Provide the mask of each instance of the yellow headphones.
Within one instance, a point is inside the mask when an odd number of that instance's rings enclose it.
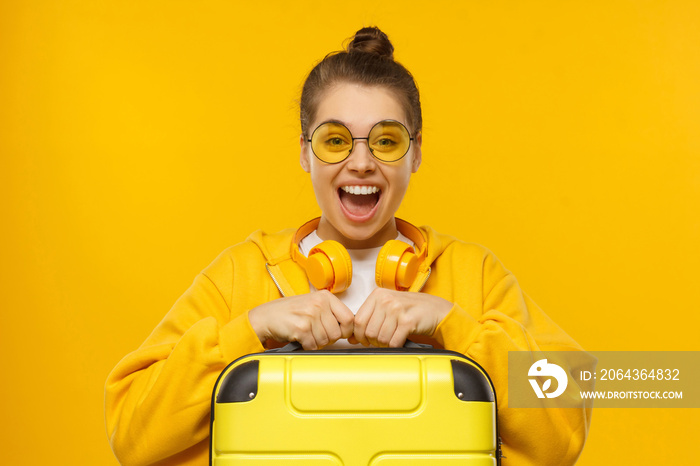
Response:
[[[301,240],[316,229],[321,219],[317,218],[301,226],[296,232],[291,248],[291,255],[294,261],[300,264],[304,268],[311,283],[317,290],[326,289],[334,293],[339,293],[345,290],[350,286],[352,279],[352,263],[349,255],[344,246],[334,240],[327,240],[312,248],[307,257],[300,252],[298,245]],[[418,252],[412,247],[400,240],[390,240],[381,249],[377,259],[375,271],[375,281],[379,287],[397,290],[407,290],[415,281],[420,265],[425,259],[427,255],[427,242],[419,229],[407,222],[396,218],[397,228],[417,246]]]

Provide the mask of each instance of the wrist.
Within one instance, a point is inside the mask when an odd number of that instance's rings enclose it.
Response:
[[[440,323],[445,319],[452,309],[454,305],[449,301],[439,296],[421,293],[425,302],[425,304],[431,311],[433,323],[431,335],[434,331],[435,332]]]
[[[271,338],[270,337],[268,329],[265,323],[264,314],[264,309],[260,309],[263,305],[255,307],[248,312],[248,319],[251,327],[262,344]]]
[[[438,320],[438,324],[448,315],[454,305],[453,303],[441,297],[436,297],[439,301],[440,304],[437,307]]]

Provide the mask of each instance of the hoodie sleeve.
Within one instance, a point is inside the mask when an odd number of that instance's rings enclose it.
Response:
[[[143,465],[163,462],[169,464],[188,464],[208,450],[209,422],[212,391],[217,377],[229,362],[245,354],[264,351],[249,322],[247,312],[231,315],[231,292],[233,285],[233,261],[225,252],[196,277],[192,285],[176,303],[148,338],[139,348],[122,359],[108,377],[105,389],[105,406],[106,426],[113,451],[122,465]]]
[[[567,466],[575,463],[584,445],[590,423],[590,407],[572,408],[509,408],[508,403],[508,351],[582,351],[581,347],[559,327],[521,290],[515,277],[487,250],[478,246],[454,242],[435,263],[436,286],[432,288],[433,292],[453,302],[453,308],[438,326],[434,338],[447,349],[462,353],[478,362],[488,373],[496,388],[500,436],[503,441],[504,466]]]

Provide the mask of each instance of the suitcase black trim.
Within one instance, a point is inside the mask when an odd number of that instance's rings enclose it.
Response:
[[[495,402],[494,392],[488,379],[484,377],[482,373],[472,365],[458,360],[451,360],[453,375],[455,396],[463,401],[472,401]]]
[[[259,360],[252,360],[242,364],[231,371],[223,381],[216,400],[217,403],[225,403],[244,402],[252,400],[257,395],[258,383]]]

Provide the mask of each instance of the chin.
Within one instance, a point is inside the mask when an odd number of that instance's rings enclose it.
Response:
[[[340,235],[348,240],[348,243],[367,243],[364,244],[347,245],[354,248],[366,248],[382,246],[385,242],[392,238],[383,238],[385,226],[392,220],[380,221],[376,219],[372,221],[363,224],[345,225],[340,229],[337,230]]]

